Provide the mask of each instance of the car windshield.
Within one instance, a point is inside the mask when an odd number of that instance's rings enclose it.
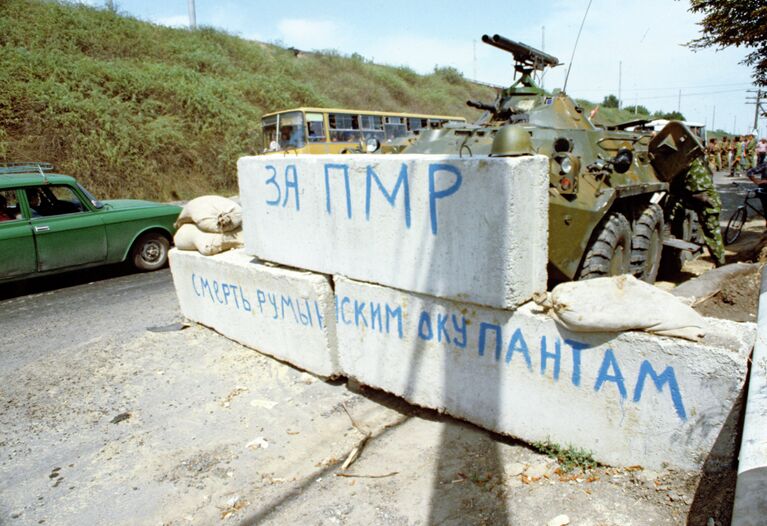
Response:
[[[95,208],[100,209],[104,207],[104,204],[95,197],[86,189],[82,185],[78,183],[77,186],[81,191],[93,205]]]

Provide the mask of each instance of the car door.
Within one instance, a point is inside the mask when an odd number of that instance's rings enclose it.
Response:
[[[66,185],[44,185],[26,189],[26,196],[31,215],[30,223],[34,234],[37,251],[37,270],[41,272],[64,268],[96,264],[106,260],[107,252],[107,243],[105,227],[99,213],[90,209],[73,187]]]
[[[34,273],[36,269],[36,253],[33,233],[29,221],[23,217],[16,190],[0,190],[0,202],[4,202],[4,210],[0,210],[0,280],[11,277]]]

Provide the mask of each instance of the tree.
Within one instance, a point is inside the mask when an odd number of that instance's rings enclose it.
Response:
[[[694,13],[703,14],[704,18],[699,24],[702,29],[702,36],[688,43],[691,48],[696,49],[711,47],[723,48],[730,46],[753,48],[752,52],[748,53],[741,63],[754,68],[753,78],[758,85],[767,86],[767,3],[763,0],[690,0],[691,4],[690,11]]]
[[[609,95],[604,97],[604,99],[602,103],[602,106],[608,108],[618,108],[619,106],[619,101],[618,99],[615,95],[611,94]]]
[[[625,105],[624,110],[634,113],[645,115],[649,115],[651,113],[650,112],[645,106],[641,105],[632,105],[630,106],[626,106]]]
[[[653,116],[654,118],[661,119],[671,120],[686,121],[685,117],[680,112],[676,111],[669,112],[656,112]]]

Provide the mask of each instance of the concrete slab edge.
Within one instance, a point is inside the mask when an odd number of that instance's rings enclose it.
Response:
[[[757,325],[757,337],[752,356],[743,430],[740,450],[738,472],[732,522],[732,526],[751,526],[764,525],[767,520],[767,266],[762,269]]]

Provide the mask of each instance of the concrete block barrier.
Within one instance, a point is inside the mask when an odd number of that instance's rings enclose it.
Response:
[[[226,336],[247,346],[321,376],[330,377],[340,374],[337,356],[333,294],[329,278],[322,275],[267,266],[253,262],[254,258],[239,250],[233,250],[213,256],[202,256],[196,252],[173,249],[170,254],[170,264],[176,291],[182,312],[187,318],[207,326]]]
[[[767,524],[767,266],[761,272],[761,285],[758,312],[758,333],[753,353],[742,438],[739,456],[738,471],[732,521],[732,526],[757,526]]]
[[[435,296],[506,309],[515,307],[546,287],[548,208],[548,161],[543,155],[511,158],[464,158],[430,155],[245,156],[237,161],[246,251],[262,259],[328,274],[335,274]]]
[[[666,465],[684,469],[696,469],[734,458],[736,430],[749,354],[756,333],[753,325],[710,319],[710,333],[702,344],[636,332],[609,334],[567,332],[529,303],[512,312],[453,302],[364,283],[336,276],[335,283],[340,365],[345,374],[365,384],[396,394],[418,405],[440,410],[484,427],[531,442],[544,441],[590,450],[598,461],[613,465],[640,465],[657,470]]]

